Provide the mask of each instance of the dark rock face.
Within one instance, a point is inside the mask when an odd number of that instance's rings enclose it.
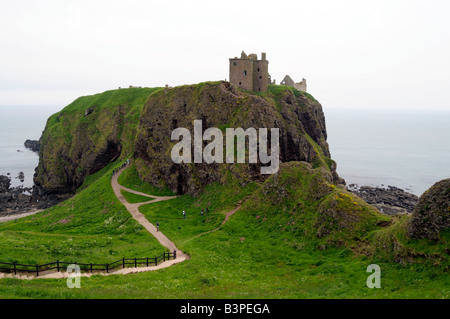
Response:
[[[5,193],[9,188],[11,183],[10,178],[6,177],[8,176],[0,175],[0,193]]]
[[[85,177],[98,171],[122,155],[127,156],[133,153],[135,137],[140,113],[145,102],[150,94],[159,88],[133,88],[125,90],[112,90],[89,96],[84,96],[77,99],[58,112],[49,117],[44,131],[40,139],[39,163],[34,175],[34,181],[38,196],[57,194],[73,193],[84,181]]]
[[[258,95],[239,90],[228,82],[220,82],[178,87],[155,93],[148,100],[143,109],[135,145],[135,163],[141,178],[157,186],[167,186],[173,191],[179,194],[187,193],[193,195],[199,193],[206,184],[222,181],[225,175],[231,173],[242,181],[261,180],[268,176],[260,174],[261,163],[253,164],[174,164],[170,155],[171,148],[178,142],[170,140],[172,130],[180,127],[187,128],[193,137],[193,120],[202,120],[202,133],[207,129],[213,127],[221,129],[225,140],[225,128],[280,128],[280,162],[301,161],[313,163],[327,157],[334,179],[341,182],[335,171],[335,163],[329,159],[330,155],[326,137],[325,120],[321,105],[302,94],[295,94],[288,89],[282,89],[275,95]],[[209,142],[204,141],[202,145],[205,147]]]
[[[24,146],[35,152],[39,153],[40,147],[40,141],[35,140],[31,140],[27,139],[24,143]]]
[[[435,184],[421,196],[412,216],[412,218],[408,226],[408,236],[412,238],[424,238],[436,241],[439,239],[440,231],[450,228],[450,179],[445,179]]]
[[[71,195],[59,195],[55,194],[39,196],[34,188],[29,188],[21,186],[17,187],[13,187],[4,192],[0,192],[0,216],[6,216],[18,213],[24,213],[38,209],[45,209],[57,204],[66,199]]]
[[[358,187],[354,183],[348,186],[349,191],[355,194],[376,208],[382,213],[389,215],[396,215],[402,213],[412,213],[419,199],[416,195],[406,192],[399,188],[389,185],[387,189],[375,187],[365,186]]]

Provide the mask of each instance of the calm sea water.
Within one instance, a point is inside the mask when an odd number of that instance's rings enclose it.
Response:
[[[10,173],[12,187],[22,185],[29,187],[33,185],[33,178],[34,170],[38,163],[38,154],[25,148],[23,144],[27,139],[38,140],[45,127],[47,118],[52,114],[59,111],[60,107],[54,107],[12,106],[0,106],[0,175],[6,175]],[[24,172],[25,179],[23,183],[16,178],[20,171]]]
[[[361,185],[384,186],[393,185],[419,195],[439,180],[450,177],[450,112],[421,112],[330,110],[324,109],[328,134],[328,140],[332,157],[338,164],[338,172],[347,182]],[[23,185],[32,187],[34,170],[38,163],[38,155],[25,148],[23,144],[26,139],[39,139],[49,116],[60,110],[60,107],[34,107],[30,106],[12,107],[0,106],[0,174],[11,173],[13,186]],[[15,178],[21,170],[25,175],[24,184]]]
[[[337,162],[339,175],[346,179],[347,184],[354,183],[361,185],[382,186],[397,186],[415,194],[420,195],[435,183],[445,178],[450,178],[450,111],[378,111],[328,110],[324,109],[325,113],[329,144],[332,158]]]

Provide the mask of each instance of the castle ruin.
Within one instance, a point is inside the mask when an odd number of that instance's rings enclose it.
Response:
[[[295,83],[289,75],[286,75],[282,81],[281,80],[280,85],[284,85],[293,87],[298,90],[301,91],[306,92],[307,88],[306,83],[306,79],[302,78],[302,81],[297,83]]]
[[[266,92],[269,84],[275,84],[275,81],[272,82],[268,70],[268,65],[269,63],[264,52],[261,55],[261,60],[258,60],[256,54],[252,54],[246,55],[243,50],[240,58],[237,57],[229,59],[230,63],[229,75],[230,83],[242,89],[251,91]],[[279,84],[290,86],[295,88],[298,90],[306,92],[306,79],[303,78],[301,82],[295,83],[289,75],[286,75],[282,82]]]
[[[263,52],[259,61],[256,54],[250,54],[247,56],[243,50],[240,58],[230,58],[230,82],[242,89],[251,91],[266,92],[268,88],[269,81],[268,64],[269,63],[266,59],[266,54]]]

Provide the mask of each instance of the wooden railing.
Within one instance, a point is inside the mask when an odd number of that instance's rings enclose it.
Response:
[[[176,250],[172,252],[165,252],[157,257],[135,258],[124,258],[110,263],[100,264],[86,263],[68,262],[58,261],[40,265],[30,265],[18,263],[12,263],[0,262],[0,272],[7,272],[16,274],[22,272],[35,273],[35,275],[39,277],[39,273],[55,270],[59,272],[64,269],[69,265],[75,264],[75,265],[79,266],[81,271],[89,272],[98,271],[105,271],[108,273],[113,270],[120,267],[125,268],[130,265],[137,267],[141,267],[156,266],[160,263],[172,259],[176,259]]]

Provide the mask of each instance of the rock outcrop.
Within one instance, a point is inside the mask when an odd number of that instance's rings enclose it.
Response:
[[[2,175],[0,175],[0,193],[2,193],[6,192],[9,188],[11,184],[11,181],[9,177]]]
[[[376,208],[382,213],[388,215],[395,215],[407,213],[412,213],[418,201],[418,197],[399,188],[392,186],[388,186],[388,188],[384,188],[367,186],[362,186],[360,187],[354,184],[350,184],[348,187],[349,191],[355,194]]]
[[[156,186],[166,186],[178,194],[198,194],[206,184],[222,181],[229,173],[244,183],[253,180],[264,180],[268,175],[260,175],[261,164],[222,164],[175,164],[170,157],[171,149],[177,142],[171,140],[171,132],[176,128],[187,128],[192,134],[194,120],[202,120],[203,131],[212,127],[219,128],[225,137],[225,128],[280,128],[280,162],[303,161],[311,163],[315,166],[327,166],[332,173],[335,182],[342,182],[336,173],[336,165],[330,158],[324,116],[321,105],[311,97],[296,90],[283,86],[269,86],[269,92],[256,94],[241,90],[226,82],[209,82],[196,85],[182,86],[157,92],[151,95],[142,112],[134,153],[136,166],[141,178]],[[203,147],[210,143],[203,141]]]
[[[74,192],[83,182],[86,175],[95,173],[119,157],[123,153],[127,155],[132,154],[134,139],[141,109],[153,89],[129,89],[108,91],[91,96],[80,97],[61,111],[53,115],[48,119],[46,127],[40,140],[41,144],[39,155],[39,162],[34,179],[37,195],[41,196],[53,194],[62,194]]]
[[[181,126],[192,131],[194,119],[202,120],[203,130],[212,127],[218,128],[225,134],[226,128],[280,128],[280,162],[303,161],[310,163],[315,167],[325,167],[330,171],[335,184],[346,183],[336,174],[336,163],[330,159],[324,115],[321,105],[310,95],[285,86],[270,85],[267,93],[254,93],[241,90],[226,82],[222,81],[170,88],[140,89],[136,88],[108,91],[97,95],[79,98],[60,112],[51,116],[41,137],[40,158],[34,179],[38,196],[69,193],[81,186],[86,175],[93,174],[116,159],[134,154],[134,162],[141,178],[156,186],[167,187],[179,194],[198,194],[206,184],[213,182],[223,182],[227,176],[237,177],[244,184],[254,180],[264,180],[267,176],[260,173],[261,163],[251,164],[174,164],[170,155],[171,148],[177,143],[170,139],[172,130]]]
[[[414,211],[410,222],[408,226],[408,235],[410,238],[423,239],[427,239],[437,241],[440,236],[440,232],[450,227],[450,179],[445,179],[435,184],[422,195]]]
[[[35,152],[39,153],[40,147],[40,141],[35,140],[31,140],[27,139],[24,143],[24,146],[29,149]]]

